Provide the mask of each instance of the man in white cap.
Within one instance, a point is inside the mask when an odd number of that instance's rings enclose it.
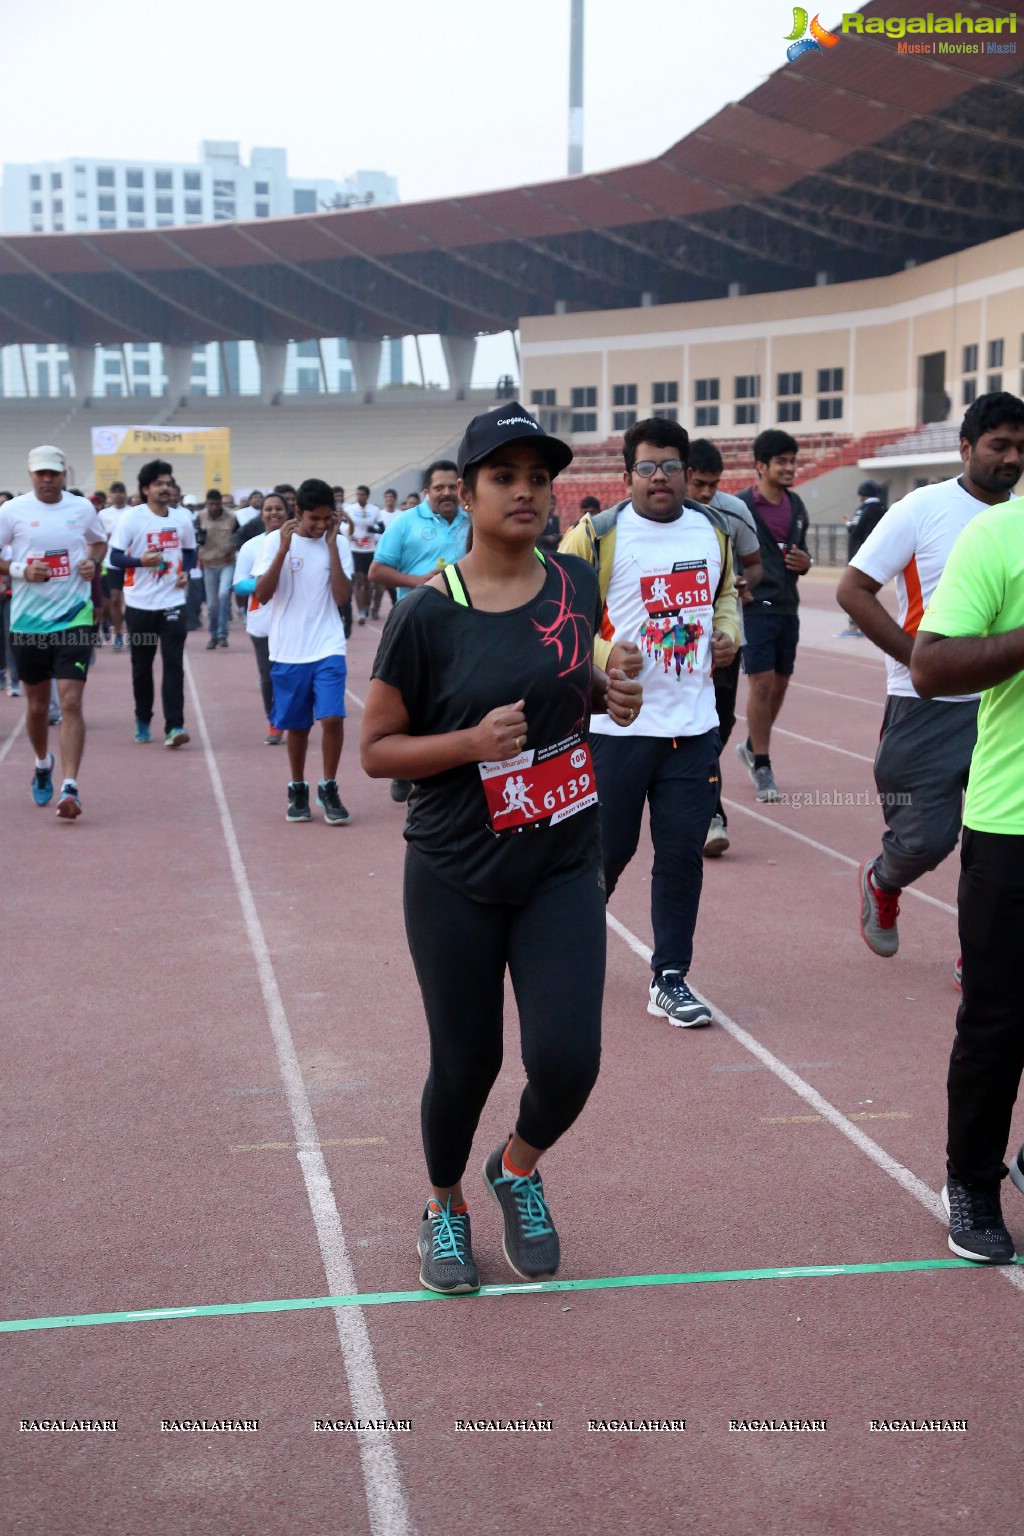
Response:
[[[27,701],[27,732],[36,756],[31,797],[41,807],[52,801],[54,757],[48,749],[48,716],[52,680],[56,680],[61,708],[60,745],[63,778],[56,815],[73,821],[81,812],[77,780],[85,739],[82,699],[94,633],[93,575],[106,550],[106,533],[92,502],[65,490],[66,462],[61,449],[45,444],[30,451],[27,464],[34,490],[9,501],[0,509],[0,547],[10,546],[10,559],[0,561],[0,571],[8,571],[12,588],[11,639]]]

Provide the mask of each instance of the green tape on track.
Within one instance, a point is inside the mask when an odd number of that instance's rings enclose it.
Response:
[[[0,1334],[74,1327],[184,1320],[201,1317],[228,1316],[425,1302],[470,1302],[504,1296],[564,1293],[677,1286],[693,1284],[918,1272],[985,1267],[964,1259],[954,1258],[834,1265],[621,1276],[484,1286],[476,1293],[449,1298],[429,1290],[415,1290],[148,1309],[129,1311],[0,1320]]]

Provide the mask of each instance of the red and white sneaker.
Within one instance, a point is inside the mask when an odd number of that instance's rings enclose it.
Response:
[[[959,955],[955,963],[953,969],[954,985],[958,990],[962,990],[962,980],[963,970],[962,955]]]
[[[860,920],[862,936],[870,949],[879,956],[889,958],[897,953],[899,942],[897,924],[900,892],[884,892],[874,884],[873,873],[875,858],[870,858],[861,863],[859,874],[859,882],[861,897],[861,911]]]

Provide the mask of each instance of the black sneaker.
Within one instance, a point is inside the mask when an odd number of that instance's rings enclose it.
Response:
[[[1013,1263],[1016,1256],[1013,1241],[1003,1222],[998,1184],[971,1186],[949,1176],[942,1192],[942,1202],[949,1218],[948,1246],[955,1253],[970,1260],[994,1264]]]
[[[407,801],[412,787],[411,781],[396,779],[391,781],[390,792],[392,800],[397,803],[403,803]]]
[[[1009,1177],[1018,1190],[1024,1193],[1024,1146],[1022,1146],[1009,1166]]]
[[[324,811],[325,820],[328,824],[347,825],[350,821],[350,815],[341,801],[336,779],[328,780],[320,779],[318,786],[317,801]]]
[[[299,783],[293,782],[288,784],[288,808],[286,814],[286,820],[290,822],[306,822],[312,820],[309,799],[309,786],[306,782]]]
[[[425,1288],[445,1294],[464,1294],[480,1289],[479,1275],[472,1255],[469,1213],[452,1213],[450,1195],[443,1208],[435,1201],[429,1202],[421,1220],[418,1247],[420,1258],[420,1281]]]
[[[536,1170],[526,1178],[506,1174],[502,1164],[505,1143],[488,1157],[483,1168],[483,1177],[489,1191],[502,1209],[504,1219],[503,1250],[510,1267],[522,1278],[531,1281],[553,1278],[560,1262],[560,1244],[543,1191],[540,1174]]]
[[[712,1021],[711,1011],[706,1004],[699,1001],[687,986],[680,972],[666,969],[653,979],[650,985],[647,1012],[652,1015],[667,1018],[674,1025],[681,1027],[696,1027],[710,1025]]]

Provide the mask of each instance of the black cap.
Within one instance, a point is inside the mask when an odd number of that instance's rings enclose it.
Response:
[[[881,495],[881,488],[877,483],[872,480],[866,480],[859,485],[857,494],[864,497],[879,499]]]
[[[553,478],[572,461],[573,453],[566,443],[548,434],[518,401],[512,400],[486,413],[473,418],[467,427],[457,453],[458,474],[462,477],[467,466],[480,462],[507,443],[526,440],[535,441],[539,452],[547,462]]]

